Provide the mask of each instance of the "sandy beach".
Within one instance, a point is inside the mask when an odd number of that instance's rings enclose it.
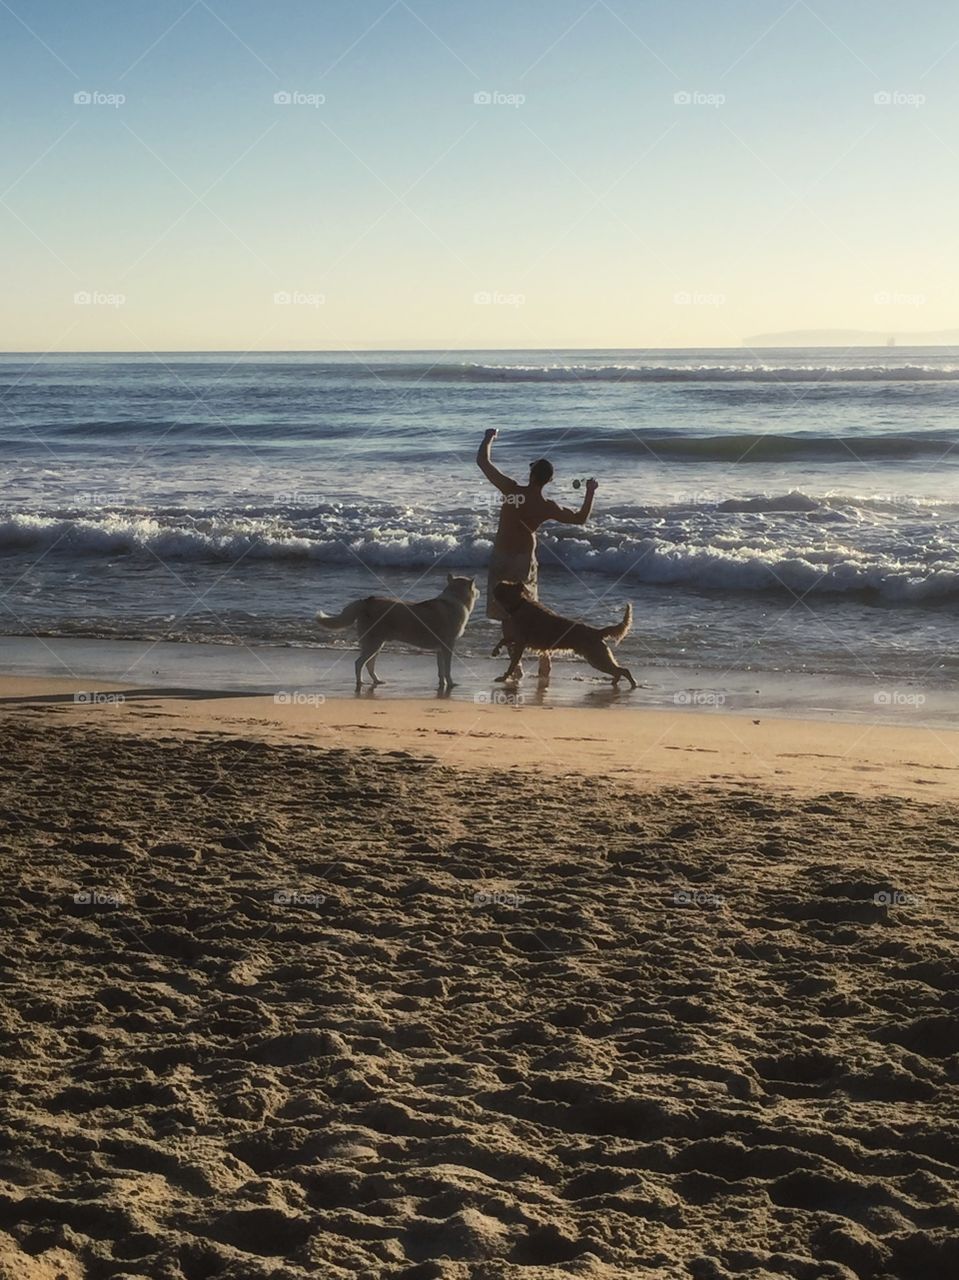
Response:
[[[556,3],[478,5],[361,0],[291,3],[0,1],[0,102],[9,125],[0,165],[0,217],[9,249],[0,301],[0,1280],[953,1280],[959,1276],[959,266],[955,251],[959,17],[954,5]]]
[[[49,679],[5,680],[0,696],[4,1029],[0,1275],[5,1280],[369,1277],[525,1280],[557,1276],[936,1280],[956,1271],[959,1167],[955,737],[946,732],[696,714],[376,699],[284,704],[261,698],[111,690]]]

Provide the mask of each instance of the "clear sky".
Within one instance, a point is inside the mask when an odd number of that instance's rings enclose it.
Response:
[[[120,350],[543,347],[737,345],[751,333],[812,328],[923,332],[958,327],[956,246],[959,209],[959,11],[951,0],[658,0],[657,4],[620,0],[158,0],[0,0],[0,238],[3,255],[0,350]]]

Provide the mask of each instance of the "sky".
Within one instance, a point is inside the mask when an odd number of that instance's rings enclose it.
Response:
[[[684,0],[650,3],[604,0],[244,0],[0,0],[0,236],[4,285],[0,299],[0,351],[319,350],[736,346],[755,334],[810,329],[921,334],[958,327],[956,233],[959,198],[959,10],[947,0],[817,0]]]

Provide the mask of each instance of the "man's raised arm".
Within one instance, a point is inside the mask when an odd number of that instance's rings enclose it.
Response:
[[[516,493],[519,489],[518,483],[498,470],[492,462],[490,456],[491,445],[497,434],[496,429],[488,429],[485,434],[477,452],[476,459],[477,464],[492,484],[505,494]]]
[[[584,501],[579,511],[568,508],[562,507],[555,503],[550,503],[550,513],[548,518],[565,524],[578,525],[585,524],[590,515],[598,483],[595,479],[591,478],[586,481]]]

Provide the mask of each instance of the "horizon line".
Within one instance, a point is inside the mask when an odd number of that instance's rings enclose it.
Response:
[[[958,348],[958,342],[904,342],[889,346],[881,342],[869,343],[793,343],[721,345],[542,347],[529,346],[519,347],[484,346],[454,347],[409,347],[363,346],[332,348],[270,348],[250,349],[209,347],[148,349],[120,348],[51,350],[0,348],[0,356],[36,356],[40,357],[138,355],[145,357],[168,355],[228,355],[241,356],[274,355],[439,354],[484,352],[495,353],[531,352],[544,353],[576,353],[684,351],[731,351],[744,352],[764,350],[885,350],[900,351]]]

